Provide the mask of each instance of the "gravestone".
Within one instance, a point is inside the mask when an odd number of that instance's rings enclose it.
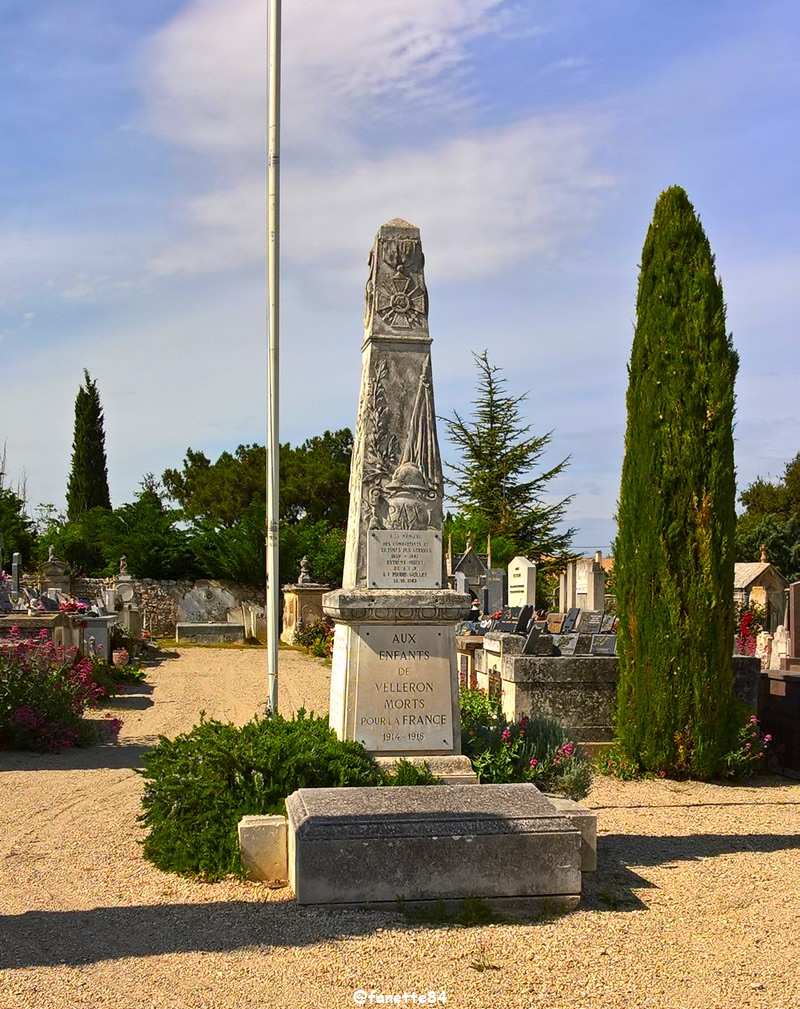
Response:
[[[532,605],[526,605],[521,610],[514,628],[514,633],[527,634],[528,628],[534,616],[534,609]]]
[[[17,552],[12,554],[12,560],[11,591],[16,596],[20,595],[21,560],[21,554]]]
[[[443,480],[436,428],[428,324],[428,303],[419,230],[406,222],[394,219],[380,229],[369,258],[361,386],[350,476],[350,502],[342,588],[324,595],[324,611],[335,620],[329,722],[341,738],[359,740],[373,755],[390,756],[459,755],[460,751],[458,680],[454,635],[455,624],[469,612],[470,596],[446,588],[442,550]]]
[[[594,634],[592,640],[591,653],[594,655],[616,655],[616,645],[617,637],[613,634]]]
[[[546,620],[548,633],[555,634],[561,633],[566,615],[565,613],[548,613]]]
[[[561,634],[567,634],[572,632],[576,629],[581,611],[577,606],[569,609],[563,622],[561,629]]]
[[[581,633],[596,634],[600,633],[603,617],[603,612],[595,610],[582,610],[578,623],[577,630]]]
[[[507,587],[507,575],[505,570],[500,568],[488,568],[486,576],[484,607],[484,612],[490,614],[500,611],[506,605]]]
[[[508,566],[508,605],[513,608],[521,608],[529,605],[535,607],[536,595],[536,564],[528,559],[517,555]]]

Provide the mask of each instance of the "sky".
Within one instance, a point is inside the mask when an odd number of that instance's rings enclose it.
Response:
[[[550,488],[551,502],[573,495],[566,515],[579,553],[610,550],[623,450],[626,391],[640,253],[656,199],[671,184],[684,187],[707,232],[725,293],[728,327],[740,356],[735,436],[738,489],[760,476],[776,479],[800,448],[800,209],[796,179],[800,152],[800,5],[791,0],[423,0],[290,0],[282,5],[280,441],[296,444],[323,431],[355,426],[368,254],[381,223],[400,216],[420,228],[425,255],[436,409],[441,418],[470,412],[478,378],[473,355],[485,350],[513,395],[528,393],[521,410],[533,434],[553,433],[542,464],[570,463]],[[266,421],[266,161],[267,0],[0,1],[0,451],[5,443],[6,485],[24,494],[30,513],[45,502],[62,510],[70,465],[75,397],[86,369],[98,383],[104,414],[112,504],[132,501],[145,474],[180,466],[189,446],[212,458],[243,443],[264,442]],[[440,422],[439,435],[444,461],[457,459]]]

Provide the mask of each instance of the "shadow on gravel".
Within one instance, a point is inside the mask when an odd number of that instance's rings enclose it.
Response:
[[[676,867],[678,862],[695,861],[742,852],[770,853],[800,848],[800,834],[695,834],[680,836],[648,836],[624,834],[610,834],[598,836],[598,871],[583,876],[582,910],[619,911],[646,910],[647,906],[634,891],[655,888],[654,884],[630,867],[647,866]]]
[[[397,913],[346,910],[338,912],[297,906],[293,901],[267,903],[230,901],[193,904],[96,908],[91,910],[58,912],[34,911],[16,915],[0,915],[0,969],[67,965],[75,967],[103,961],[189,952],[229,952],[255,946],[300,947],[332,939],[370,935],[377,929],[409,926]]]
[[[157,744],[158,738],[154,739],[140,743],[112,744],[101,744],[83,748],[77,748],[63,751],[59,754],[37,753],[18,751],[0,751],[0,772],[60,771],[138,768],[143,767],[142,754]]]

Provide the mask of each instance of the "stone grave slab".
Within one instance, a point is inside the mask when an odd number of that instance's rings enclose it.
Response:
[[[554,634],[558,634],[562,632],[563,625],[566,617],[566,613],[548,613],[546,620],[548,633]]]
[[[479,785],[414,786],[394,788],[300,789],[287,798],[289,878],[299,904],[370,905],[393,907],[398,898],[411,902],[462,899],[472,896],[488,899],[578,898],[581,887],[581,832],[531,784]]]

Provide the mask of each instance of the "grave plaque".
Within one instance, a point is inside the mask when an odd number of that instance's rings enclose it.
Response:
[[[581,613],[577,628],[580,633],[596,634],[600,632],[603,615],[603,611],[597,611],[585,610]]]
[[[553,644],[558,654],[562,656],[570,656],[575,654],[580,636],[576,633],[568,633],[554,636],[553,640]]]
[[[541,627],[537,626],[534,624],[528,634],[522,653],[524,655],[532,655],[536,654],[538,641],[542,633]]]
[[[523,607],[519,615],[513,633],[527,634],[528,628],[534,615],[534,611],[533,606],[528,605]]]
[[[371,625],[360,628],[357,659],[359,672],[356,693],[356,710],[355,737],[370,751],[389,749],[407,751],[452,750],[454,731],[451,698],[451,656],[452,636],[443,629],[428,625]]]
[[[561,632],[563,634],[571,633],[576,627],[581,612],[580,608],[574,607],[569,609],[562,625]]]
[[[612,613],[605,613],[602,620],[600,630],[600,634],[608,634],[613,632],[615,628],[616,616]]]
[[[431,530],[373,529],[368,535],[367,580],[371,588],[440,588],[442,584],[442,534]]]
[[[561,633],[565,619],[566,614],[562,613],[548,613],[547,618],[547,629],[548,633],[555,634]]]
[[[591,655],[612,656],[616,655],[616,643],[617,639],[616,635],[610,634],[594,634],[592,638]]]

